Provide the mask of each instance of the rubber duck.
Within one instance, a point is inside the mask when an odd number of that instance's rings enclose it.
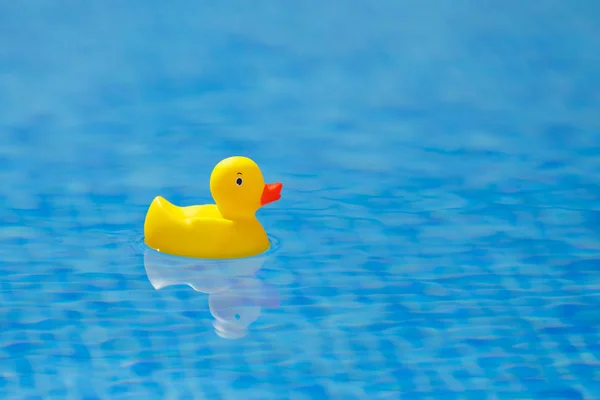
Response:
[[[264,252],[269,249],[270,243],[267,234],[255,215],[260,208],[281,198],[282,182],[266,184],[259,166],[250,158],[239,156],[233,156],[220,161],[214,168],[210,177],[210,191],[216,204],[197,205],[182,207],[174,205],[159,195],[152,202],[147,212],[144,225],[144,240],[147,245],[155,250],[172,255],[187,257],[211,259],[225,259],[250,257]]]

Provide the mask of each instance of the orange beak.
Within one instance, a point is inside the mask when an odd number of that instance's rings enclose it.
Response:
[[[261,206],[274,202],[280,199],[281,197],[282,183],[272,183],[270,184],[265,184],[265,186],[261,198]]]

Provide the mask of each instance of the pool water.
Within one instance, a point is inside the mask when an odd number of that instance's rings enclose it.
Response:
[[[593,1],[500,2],[484,1],[269,2],[115,1],[98,2],[0,1],[0,398],[7,399],[477,399],[600,399],[600,82],[600,3]],[[283,181],[282,199],[257,213],[274,245],[265,255],[237,262],[188,262],[151,252],[143,243],[143,221],[149,203],[158,194],[181,206],[211,202],[208,181],[213,165],[230,155],[245,155],[257,160],[267,181]]]

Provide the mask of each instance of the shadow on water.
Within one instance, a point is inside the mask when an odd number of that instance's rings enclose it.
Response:
[[[276,288],[256,277],[257,272],[262,268],[265,261],[271,256],[273,249],[264,254],[248,258],[229,260],[211,260],[184,258],[165,254],[146,248],[144,252],[144,265],[147,276],[153,287],[157,290],[170,286],[187,285],[197,292],[208,294],[208,301],[210,313],[214,318],[213,325],[216,334],[225,339],[239,339],[247,335],[249,326],[258,319],[263,309],[271,309],[278,308],[280,300]]]

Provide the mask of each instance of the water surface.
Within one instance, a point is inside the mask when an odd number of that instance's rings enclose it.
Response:
[[[0,324],[0,397],[75,399],[442,399],[591,399],[599,396],[600,215],[600,6],[594,1],[499,2],[445,1],[419,3],[403,1],[265,2],[222,1],[211,5],[185,0],[172,2],[0,2]],[[141,241],[145,211],[155,195],[162,195],[180,206],[211,202],[208,181],[212,167],[223,158],[241,153],[258,161],[267,180],[284,182],[283,199],[260,210],[259,217],[277,245],[263,258],[238,266],[186,265],[151,259]]]

